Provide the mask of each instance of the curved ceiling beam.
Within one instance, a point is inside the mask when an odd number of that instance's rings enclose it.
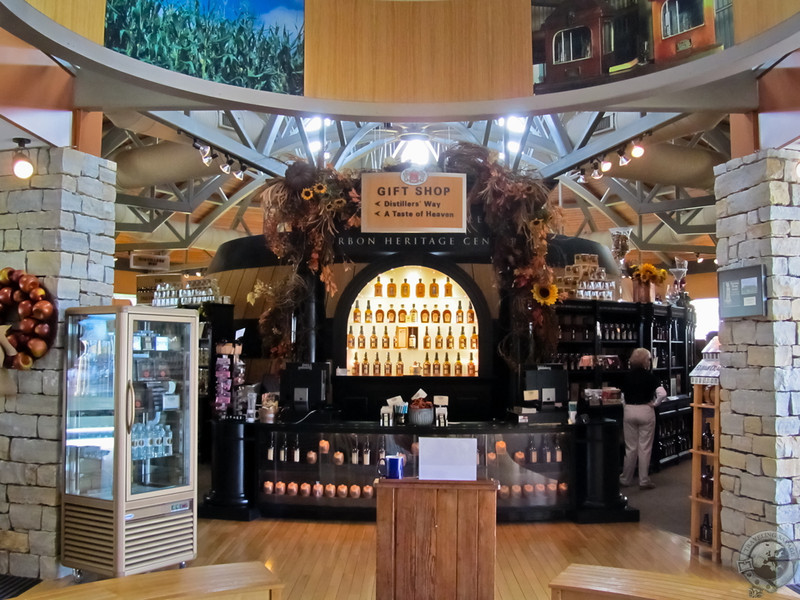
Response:
[[[800,48],[800,12],[756,37],[718,53],[656,72],[617,82],[564,92],[508,99],[452,103],[376,103],[339,101],[264,92],[206,81],[153,66],[102,47],[59,25],[22,0],[0,0],[0,21],[8,31],[51,55],[77,66],[76,104],[81,108],[96,110],[131,107],[144,110],[201,108],[242,109],[296,115],[326,115],[357,120],[406,121],[437,121],[474,120],[510,114],[534,114],[586,110],[659,110],[672,112],[709,109],[727,112],[742,112],[757,108],[754,68]]]

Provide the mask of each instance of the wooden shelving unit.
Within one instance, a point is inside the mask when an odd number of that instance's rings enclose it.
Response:
[[[698,554],[702,551],[710,552],[713,560],[720,563],[720,513],[721,505],[720,501],[719,462],[720,417],[719,413],[720,399],[720,385],[693,384],[693,400],[691,405],[693,412],[692,476],[691,495],[691,519],[690,534],[692,553]],[[710,497],[701,496],[703,470],[709,467],[713,470],[713,482],[710,486]],[[702,450],[702,434],[706,423],[709,423],[714,437],[714,450]],[[701,537],[704,515],[708,515],[711,528],[710,543]]]

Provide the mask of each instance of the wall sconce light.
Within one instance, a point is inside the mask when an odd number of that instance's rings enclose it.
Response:
[[[625,155],[625,153],[624,148],[620,148],[617,152],[619,156],[619,166],[625,166],[630,163],[631,159]]]
[[[29,156],[29,151],[24,147],[32,141],[28,138],[16,137],[11,140],[18,145],[18,149],[14,154],[12,161],[12,170],[15,176],[20,179],[28,179],[34,174],[34,166]]]

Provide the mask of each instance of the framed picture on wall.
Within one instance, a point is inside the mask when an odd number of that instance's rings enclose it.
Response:
[[[766,315],[765,278],[766,274],[764,264],[755,266],[745,267],[721,271],[717,272],[718,278],[719,312],[722,319],[736,317]]]

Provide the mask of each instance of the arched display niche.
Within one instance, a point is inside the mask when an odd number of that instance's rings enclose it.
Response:
[[[400,395],[407,401],[420,387],[424,389],[430,398],[434,395],[447,395],[450,399],[451,420],[490,420],[499,412],[505,411],[503,393],[496,389],[497,355],[496,323],[492,318],[485,294],[469,274],[457,264],[445,258],[431,253],[400,252],[367,265],[357,273],[340,295],[331,325],[331,355],[337,368],[347,369],[347,336],[350,316],[356,299],[382,274],[401,267],[416,266],[442,274],[442,280],[437,282],[442,288],[447,277],[462,290],[473,306],[480,341],[475,362],[479,367],[476,377],[423,377],[410,374],[411,361],[406,362],[405,376],[401,377],[384,377],[341,375],[334,377],[334,397],[344,413],[350,415],[376,416],[379,408],[388,397]],[[414,300],[414,282],[409,281],[412,287],[410,300]],[[452,358],[458,351],[457,344],[454,351],[447,350]],[[397,349],[391,348],[392,357],[396,359]],[[385,289],[389,281],[381,279]],[[446,350],[439,350],[441,360]],[[399,288],[402,282],[396,281],[400,298]],[[431,348],[431,359],[436,350]],[[457,326],[454,316],[452,326]]]

